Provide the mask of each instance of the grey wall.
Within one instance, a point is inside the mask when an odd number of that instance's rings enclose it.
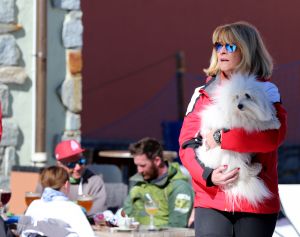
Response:
[[[65,78],[65,64],[66,66],[65,57],[65,50],[62,44],[62,28],[65,15],[66,11],[51,6],[50,1],[48,1],[48,45],[48,54],[47,89],[47,135],[46,139],[48,158],[48,162],[53,162],[54,160],[52,155],[55,144],[55,139],[56,135],[62,135],[65,125],[65,109],[60,101],[60,97],[57,95],[56,91]]]

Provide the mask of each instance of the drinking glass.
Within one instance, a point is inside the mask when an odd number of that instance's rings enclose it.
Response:
[[[148,214],[150,217],[150,223],[148,228],[150,229],[148,230],[155,230],[156,228],[154,224],[154,216],[157,212],[159,207],[157,202],[155,201],[151,198],[152,199],[146,199],[144,204],[145,210]]]
[[[5,211],[5,207],[6,205],[9,201],[11,197],[11,193],[10,189],[6,188],[4,189],[0,189],[0,200],[2,204],[1,208],[0,209],[0,214],[3,215]]]
[[[41,195],[40,193],[32,192],[25,192],[25,202],[27,206],[28,207],[31,203],[33,201],[37,199],[40,199]]]
[[[93,196],[89,195],[84,194],[86,195],[79,195],[77,199],[77,204],[83,207],[88,212],[90,211],[93,204]]]

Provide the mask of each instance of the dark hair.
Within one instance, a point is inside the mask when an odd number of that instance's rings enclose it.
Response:
[[[43,169],[40,175],[40,181],[43,188],[49,187],[56,190],[60,190],[60,188],[64,186],[67,180],[68,181],[69,180],[69,176],[67,172],[64,168],[57,166],[50,166],[50,167]]]
[[[158,156],[159,157],[163,160],[163,148],[162,146],[156,139],[147,137],[145,138],[144,138],[135,143],[130,144],[129,149],[130,152],[132,156],[141,155],[145,154],[146,155],[148,159],[153,160],[154,158]]]

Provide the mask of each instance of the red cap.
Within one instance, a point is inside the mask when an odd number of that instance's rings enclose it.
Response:
[[[79,154],[83,152],[84,150],[76,140],[65,140],[67,141],[63,141],[58,144],[55,149],[55,156],[57,160],[62,160],[73,156]]]

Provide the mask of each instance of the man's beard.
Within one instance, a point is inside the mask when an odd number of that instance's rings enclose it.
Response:
[[[144,180],[149,181],[153,180],[157,178],[158,178],[158,169],[155,165],[153,162],[150,170],[147,174],[148,178],[146,179],[144,176],[143,174],[143,176]]]

